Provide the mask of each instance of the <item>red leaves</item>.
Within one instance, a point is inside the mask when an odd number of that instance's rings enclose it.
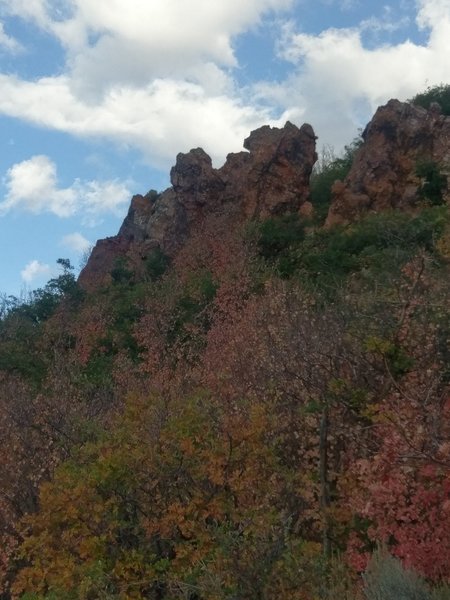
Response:
[[[433,454],[426,447],[433,432],[425,427],[418,418],[421,413],[420,408],[404,402],[402,413],[396,403],[395,420],[391,420],[392,414],[387,400],[380,411],[388,417],[388,423],[377,429],[380,442],[379,451],[368,460],[357,462],[352,468],[360,484],[349,498],[354,512],[371,523],[366,532],[367,538],[373,542],[389,544],[393,553],[404,561],[405,565],[413,568],[430,579],[449,581],[450,549],[450,454],[444,454],[442,445]],[[360,561],[364,556],[356,536],[352,536],[349,546],[350,557],[353,564],[361,566],[364,561]],[[428,410],[435,410],[435,419],[443,419],[444,415],[440,411],[441,405],[437,402],[433,405],[429,405]]]

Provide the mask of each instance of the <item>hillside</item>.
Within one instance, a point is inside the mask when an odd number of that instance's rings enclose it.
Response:
[[[60,261],[64,271],[24,303],[5,298],[0,320],[0,583],[0,599],[47,600],[237,600],[270,599],[315,600],[448,600],[450,596],[450,117],[444,102],[450,91],[441,87],[404,104],[394,100],[379,108],[359,140],[317,167],[316,138],[311,125],[258,128],[244,141],[245,152],[230,154],[222,168],[215,169],[201,148],[177,156],[168,190],[135,196],[118,235],[98,242],[77,281],[67,260]]]

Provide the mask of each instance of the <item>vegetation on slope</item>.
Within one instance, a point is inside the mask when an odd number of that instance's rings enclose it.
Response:
[[[418,94],[411,99],[410,102],[416,105],[421,106],[424,108],[429,109],[432,103],[437,103],[439,104],[444,115],[450,115],[450,85],[446,84],[441,84],[434,86],[428,87],[426,91]]]
[[[332,148],[323,148],[321,157],[316,165],[312,175],[310,184],[311,194],[311,200],[315,210],[314,218],[315,222],[320,225],[325,221],[331,201],[333,183],[337,180],[344,180],[351,168],[355,154],[361,146],[363,142],[362,137],[356,137],[349,145],[345,146],[342,156],[336,157]]]
[[[111,286],[90,294],[81,294],[65,262],[65,272],[24,304],[9,300],[0,320],[0,457],[3,467],[0,480],[1,600],[142,599],[239,600],[287,598],[306,600],[399,598],[401,593],[425,600],[443,600],[449,596],[450,495],[450,312],[450,222],[448,206],[432,205],[413,215],[391,212],[369,216],[354,225],[324,230],[296,215],[278,217],[237,232],[223,216],[206,219],[171,263],[160,251],[149,257],[146,271],[139,280],[124,260],[114,266]],[[326,169],[314,183],[328,203],[332,176]]]

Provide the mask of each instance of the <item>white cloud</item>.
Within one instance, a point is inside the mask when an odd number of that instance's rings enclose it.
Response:
[[[46,10],[47,0],[0,0],[0,7],[3,14],[17,16],[23,19],[35,22],[38,26],[45,26],[47,21]]]
[[[255,27],[273,12],[279,14],[296,5],[301,18],[302,2],[291,0],[127,0],[0,0],[3,13],[30,20],[59,40],[65,52],[66,61],[61,73],[35,80],[25,80],[9,74],[0,74],[0,112],[45,127],[84,137],[106,138],[140,150],[151,165],[167,168],[177,153],[201,145],[219,164],[229,151],[238,150],[249,131],[265,123],[276,124],[288,118],[298,123],[308,120],[313,125],[322,141],[340,147],[357,127],[365,124],[377,106],[392,97],[406,99],[430,84],[448,81],[450,70],[450,0],[415,0],[403,14],[411,14],[411,5],[415,6],[417,25],[429,37],[423,45],[407,40],[400,43],[365,46],[363,36],[392,32],[407,22],[394,16],[388,2],[378,19],[369,17],[351,29],[328,29],[316,36],[286,28],[282,45],[282,56],[293,64],[291,74],[282,82],[261,82],[251,87],[239,88],[233,76],[238,66],[233,44],[238,35]],[[322,0],[321,5],[334,3],[347,10],[357,3],[350,0]],[[99,195],[91,188],[91,200],[96,205]]]
[[[450,19],[450,0],[417,0],[418,11],[417,20],[420,27],[427,28],[434,30],[438,29]]]
[[[25,1],[0,0],[0,5],[7,14],[33,20],[37,25],[58,38],[66,50],[66,65],[61,74],[31,81],[4,74],[0,76],[0,112],[44,126],[82,136],[100,136],[138,147],[152,164],[166,167],[178,152],[202,144],[217,162],[224,159],[227,152],[240,149],[248,131],[269,120],[268,112],[256,106],[235,87],[231,71],[237,64],[233,46],[235,36],[255,26],[271,11],[283,11],[293,4],[294,0],[190,0],[113,0],[61,0],[56,4],[41,0]]]
[[[4,199],[0,204],[0,216],[12,210],[23,210],[34,214],[51,213],[61,217],[68,217],[79,213],[88,221],[92,221],[100,215],[108,212],[118,215],[122,214],[124,205],[128,204],[130,193],[126,184],[116,181],[108,181],[104,182],[76,180],[71,186],[64,188],[58,186],[56,166],[46,155],[38,155],[14,165],[7,172],[3,182],[7,191]]]
[[[53,213],[61,217],[67,217],[73,214],[76,210],[77,197],[75,192],[72,188],[58,189],[57,185],[56,166],[47,156],[39,155],[14,165],[8,170],[4,182],[8,191],[4,200],[0,205],[0,214],[4,214],[12,209],[17,208],[36,214],[47,212]]]
[[[331,143],[339,148],[359,126],[364,126],[377,107],[391,98],[407,99],[427,86],[450,81],[450,0],[419,0],[418,5],[417,24],[428,30],[428,39],[425,45],[416,44],[409,40],[395,44],[384,44],[374,48],[365,48],[362,35],[368,24],[367,20],[359,27],[348,29],[327,29],[317,36],[294,32],[292,25],[286,27],[282,55],[293,64],[293,72],[287,80],[274,86],[267,83],[263,92],[284,110],[287,117],[297,121],[300,116],[311,122],[319,136],[319,142]]]
[[[28,284],[38,279],[44,279],[49,277],[51,273],[51,268],[48,264],[44,264],[36,260],[32,260],[27,264],[21,272],[21,276],[22,280]]]
[[[31,20],[58,39],[67,52],[66,72],[70,77],[73,90],[84,97],[91,95],[99,97],[112,86],[119,84],[143,86],[157,78],[166,77],[173,79],[197,79],[196,73],[209,63],[226,68],[237,66],[232,43],[233,37],[258,24],[264,15],[271,11],[281,11],[292,5],[295,0],[189,0],[113,0],[61,0],[57,3],[44,0],[0,0],[4,13]]]
[[[93,244],[81,234],[78,232],[73,232],[75,233],[65,235],[61,240],[61,244],[65,246],[75,252],[80,254],[86,252]]]
[[[337,4],[341,10],[349,10],[360,5],[361,0],[321,0],[322,4],[328,5]]]
[[[90,105],[79,100],[73,95],[70,88],[71,82],[67,77],[42,78],[35,82],[26,82],[11,76],[0,75],[0,111],[19,118],[24,118],[40,125],[53,128],[80,136],[105,136],[140,149],[150,162],[159,166],[171,164],[177,153],[201,145],[210,153],[217,163],[223,160],[229,151],[240,149],[250,130],[271,119],[268,111],[259,107],[243,104],[239,99],[223,94],[209,95],[201,85],[191,82],[166,79],[157,79],[145,87],[137,88],[118,85],[110,89],[98,103]]]

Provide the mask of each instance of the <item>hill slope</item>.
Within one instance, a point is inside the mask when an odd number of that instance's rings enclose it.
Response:
[[[63,275],[37,291],[28,304],[12,303],[0,321],[0,452],[2,461],[0,511],[2,599],[186,599],[190,600],[372,598],[383,588],[387,600],[406,590],[420,598],[448,598],[450,565],[450,333],[449,118],[429,109],[393,102],[379,109],[363,135],[363,144],[311,175],[316,158],[315,139],[311,126],[258,129],[244,142],[248,152],[230,155],[222,169],[215,169],[201,148],[177,157],[168,191],[135,197],[118,235],[98,243],[77,283],[66,261]],[[344,178],[331,187],[330,172]]]

